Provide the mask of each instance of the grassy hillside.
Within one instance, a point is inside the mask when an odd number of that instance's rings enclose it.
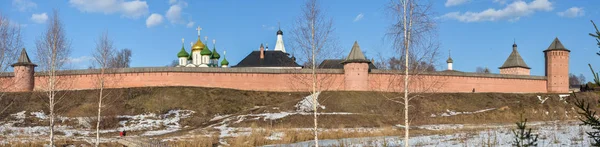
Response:
[[[196,112],[192,118],[184,120],[181,124],[196,127],[206,126],[214,115],[262,113],[295,111],[294,105],[309,93],[269,92],[245,91],[226,89],[187,87],[162,87],[148,88],[141,88],[113,89],[108,90],[109,96],[105,101],[107,105],[103,114],[109,116],[138,114],[148,112],[152,112],[161,114],[173,109],[179,109],[192,110]],[[511,94],[489,93],[444,93],[440,94],[426,94],[411,101],[411,112],[412,123],[416,125],[427,124],[452,123],[500,123],[515,122],[521,114],[532,121],[559,120],[575,119],[576,114],[570,99],[560,100],[556,94]],[[320,97],[319,102],[327,108],[319,110],[324,113],[333,112],[347,112],[353,115],[324,115],[320,116],[321,127],[335,128],[344,127],[381,127],[399,124],[402,118],[402,106],[387,99],[397,97],[401,94],[395,93],[361,92],[323,92]],[[59,115],[71,117],[78,116],[95,116],[97,107],[97,90],[80,90],[61,93],[64,97],[57,105]],[[5,99],[0,102],[0,107],[13,103],[4,114],[0,114],[0,118],[5,118],[7,115],[22,111],[41,111],[48,112],[45,104],[47,100],[43,97],[44,93],[6,93]],[[292,115],[287,117],[273,121],[253,120],[235,124],[237,126],[252,126],[250,125],[281,127],[312,127],[312,115]],[[595,103],[598,97],[595,93],[580,93],[579,97]],[[107,120],[103,128],[112,128],[118,126],[118,120]],[[537,97],[550,97],[542,104]],[[447,117],[442,115],[451,115]]]

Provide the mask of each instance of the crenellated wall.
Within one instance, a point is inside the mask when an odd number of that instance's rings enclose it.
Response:
[[[213,87],[245,90],[268,91],[310,91],[312,84],[311,71],[307,69],[270,69],[248,68],[174,68],[161,67],[157,68],[134,68],[116,69],[106,74],[107,79],[106,87],[111,88],[174,86]],[[489,92],[512,93],[547,93],[546,76],[540,76],[485,74],[467,73],[450,71],[426,73],[409,76],[411,92],[474,92]],[[373,70],[369,72],[352,72],[357,75],[350,75],[342,69],[318,69],[318,90],[335,91],[378,91],[399,92],[403,91],[403,84],[404,76],[399,71],[385,70]],[[97,89],[98,70],[73,70],[59,72],[59,89],[77,90],[84,89]],[[46,88],[48,77],[38,71],[35,75],[34,90],[42,90]],[[10,76],[0,77],[0,81],[6,81]],[[360,83],[366,83],[366,86],[356,85]],[[363,76],[355,77],[359,74],[367,74]],[[5,89],[3,91],[15,91]],[[353,84],[348,84],[349,80]]]

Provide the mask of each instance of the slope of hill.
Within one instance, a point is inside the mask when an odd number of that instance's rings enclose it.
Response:
[[[296,106],[310,93],[269,92],[247,91],[224,89],[189,87],[146,87],[144,88],[113,89],[107,90],[109,97],[105,100],[106,106],[103,113],[105,117],[101,126],[107,138],[114,136],[115,132],[124,129],[129,130],[135,135],[162,137],[172,140],[178,136],[190,136],[190,134],[204,134],[210,136],[217,135],[222,144],[226,142],[225,138],[232,137],[244,131],[235,128],[312,128],[312,114],[301,110]],[[420,126],[443,124],[480,124],[513,123],[522,115],[532,121],[576,120],[576,111],[569,97],[560,97],[555,94],[512,94],[490,93],[441,93],[437,94],[423,94],[411,101],[410,115],[413,125]],[[319,111],[319,127],[333,129],[343,128],[383,128],[396,127],[402,122],[403,106],[390,100],[399,97],[400,93],[358,92],[337,92],[324,92],[319,95],[319,102],[322,107]],[[47,123],[42,116],[48,112],[45,104],[44,93],[6,93],[4,99],[0,102],[0,106],[6,106],[12,103],[5,113],[0,115],[1,127],[6,127],[7,122],[18,122],[10,125],[17,126],[43,126]],[[70,130],[92,130],[87,126],[81,124],[95,124],[92,118],[96,115],[97,105],[97,90],[80,90],[78,91],[68,91],[58,95],[64,95],[57,106],[58,113],[64,120],[58,124]],[[592,93],[580,93],[579,97],[595,103],[599,96]],[[155,126],[135,129],[136,124],[144,124],[149,122],[159,123]],[[0,138],[4,138],[7,133],[0,128]],[[94,135],[80,132],[74,136],[83,136]],[[23,121],[14,119],[20,114],[24,116]],[[73,135],[63,132],[65,136]],[[298,139],[294,141],[302,141],[306,139]],[[144,120],[149,118],[153,121]]]

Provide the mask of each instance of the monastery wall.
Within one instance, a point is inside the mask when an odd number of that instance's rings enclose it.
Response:
[[[547,93],[546,84],[546,77],[540,76],[511,75],[491,74],[465,73],[456,72],[454,73],[442,73],[426,73],[415,76],[409,76],[409,88],[410,92],[448,93],[459,92],[463,93],[466,92],[487,92],[510,93]],[[369,75],[370,89],[373,90],[392,91],[403,92],[404,77],[402,74],[394,73],[387,71],[374,71]]]
[[[106,75],[106,88],[113,88],[180,86],[228,88],[243,90],[270,91],[311,91],[311,75],[309,69],[273,69],[251,68],[160,68],[127,68],[108,71]],[[472,92],[473,88],[477,92],[525,93],[547,93],[546,77],[542,76],[509,75],[465,73],[459,72],[436,72],[421,74],[417,76],[410,76],[411,90],[419,92]],[[58,88],[71,90],[96,89],[99,75],[99,70],[73,70],[60,72]],[[368,73],[366,91],[402,91],[404,76],[397,71],[385,70],[373,70]],[[330,91],[358,90],[355,88],[346,88],[346,81],[355,81],[346,76],[343,69],[319,69],[317,78],[322,82],[318,84],[318,89]],[[38,71],[35,75],[34,91],[46,89],[48,77]],[[12,76],[0,77],[0,82],[6,87],[5,80]],[[2,91],[13,91],[6,88]]]

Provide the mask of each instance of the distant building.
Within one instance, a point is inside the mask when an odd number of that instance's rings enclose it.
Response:
[[[216,49],[216,40],[213,39],[213,47],[212,52],[209,47],[201,41],[200,36],[200,31],[203,30],[199,27],[197,28],[198,34],[198,38],[195,44],[193,42],[191,45],[191,51],[189,54],[186,50],[184,44],[184,39],[182,39],[182,47],[180,51],[177,55],[179,63],[178,67],[227,67],[228,65],[223,66],[223,65],[219,66],[219,62],[220,56]],[[205,38],[205,42],[209,42],[206,36]],[[225,60],[227,59],[222,59],[226,62],[220,62],[229,64]]]
[[[268,51],[268,45],[266,51],[263,44],[261,44],[258,51],[253,51],[249,54],[236,65],[232,67],[240,68],[242,67],[247,68],[262,68],[285,69],[300,69],[303,67],[296,63],[296,58],[285,52],[285,48],[283,42],[283,31],[279,30],[277,32],[277,41],[275,50]]]

